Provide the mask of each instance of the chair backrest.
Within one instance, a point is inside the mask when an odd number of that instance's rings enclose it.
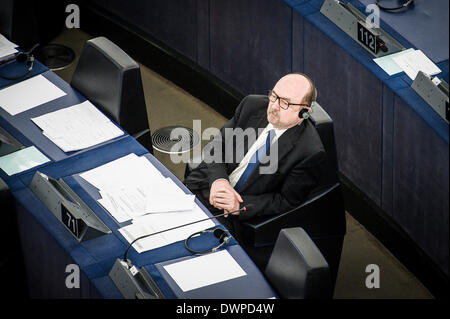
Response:
[[[337,157],[334,133],[333,121],[323,108],[316,102],[314,102],[313,111],[310,116],[311,121],[313,122],[320,137],[326,152],[326,159],[321,165],[320,169],[321,173],[319,184],[317,191],[330,186],[339,182]],[[312,191],[313,195],[316,191]]]
[[[141,77],[140,68],[138,64],[116,45],[105,37],[97,37],[86,42],[83,48],[79,61],[75,70],[71,81],[71,85],[80,92],[110,118],[117,123],[131,135],[141,132],[149,128]]]
[[[292,299],[326,299],[332,297],[332,288],[329,267],[325,259],[317,247],[305,231],[299,226],[294,228],[286,228],[281,230],[265,270],[265,275],[272,285],[278,292],[281,298]]]

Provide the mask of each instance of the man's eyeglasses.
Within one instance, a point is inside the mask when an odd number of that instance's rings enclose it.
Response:
[[[271,90],[269,90],[268,93],[268,97],[271,102],[275,102],[278,100],[279,100],[279,104],[281,108],[285,110],[289,108],[289,106],[302,106],[309,107],[309,105],[307,104],[298,104],[290,103],[284,98],[279,97],[276,93]]]

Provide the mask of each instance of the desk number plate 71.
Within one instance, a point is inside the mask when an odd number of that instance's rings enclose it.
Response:
[[[358,27],[357,38],[360,43],[361,43],[372,52],[376,55],[378,47],[377,44],[377,38],[378,36],[374,34],[359,22],[358,23]]]
[[[73,234],[77,238],[79,238],[83,227],[83,222],[80,220],[75,218],[64,205],[65,204],[61,204],[61,219],[63,223]]]

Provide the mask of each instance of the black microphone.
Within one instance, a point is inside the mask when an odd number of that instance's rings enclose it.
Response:
[[[212,219],[214,218],[223,216],[229,214],[236,213],[234,212],[246,211],[249,209],[253,208],[254,204],[248,204],[240,209],[238,209],[230,212],[222,213],[224,214],[215,215],[212,217],[207,218],[192,222],[174,227],[156,232],[139,237],[132,241],[124,252],[123,261],[125,261],[128,265],[127,254],[132,245],[139,240],[155,235],[172,230],[191,225],[197,223]]]
[[[24,77],[29,74],[32,70],[34,66],[34,63],[35,59],[32,53],[39,45],[39,43],[33,46],[29,51],[25,52],[21,52],[16,55],[11,59],[0,65],[3,66],[12,63],[16,61],[21,63],[25,62],[30,65],[29,66],[27,70],[23,73],[19,75],[15,76],[8,76],[0,74],[0,78],[12,81],[18,80]]]
[[[381,51],[386,52],[388,51],[388,48],[386,46],[384,41],[380,39],[378,39],[378,46]]]

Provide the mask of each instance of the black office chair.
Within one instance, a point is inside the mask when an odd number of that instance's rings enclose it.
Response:
[[[298,207],[290,211],[269,216],[256,217],[239,225],[241,227],[235,227],[236,236],[247,253],[260,269],[264,269],[270,256],[276,240],[281,229],[292,227],[301,227],[305,229],[323,254],[329,265],[332,279],[333,289],[336,280],[344,237],[346,232],[345,210],[338,173],[338,167],[334,135],[333,121],[317,102],[313,106],[313,112],[310,117],[316,128],[326,151],[326,160],[320,165],[321,177],[316,188],[312,190],[307,200]],[[186,165],[185,178],[198,164],[198,159]]]
[[[84,46],[77,66],[75,70],[71,81],[71,85],[80,92],[110,118],[117,123],[140,142],[150,153],[153,153],[151,137],[139,65],[132,59],[121,49],[105,37],[97,37],[86,42]]]
[[[328,299],[332,298],[332,287],[329,267],[325,259],[317,247],[305,231],[300,227],[292,228],[282,229],[279,234],[265,271],[266,277],[282,299]]]

